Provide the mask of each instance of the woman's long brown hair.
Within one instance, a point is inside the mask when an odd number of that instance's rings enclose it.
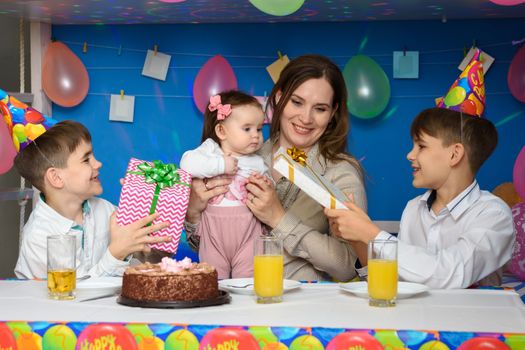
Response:
[[[334,91],[332,106],[335,112],[325,131],[318,141],[320,154],[325,158],[332,161],[349,161],[363,177],[363,171],[359,162],[347,149],[347,138],[350,128],[349,116],[347,106],[347,91],[344,79],[339,67],[326,57],[319,55],[304,55],[296,58],[287,64],[273,88],[269,97],[269,108],[273,109],[273,114],[270,132],[271,141],[276,142],[280,132],[281,116],[294,91],[307,80],[324,78],[328,81]],[[279,99],[276,97],[280,93]]]

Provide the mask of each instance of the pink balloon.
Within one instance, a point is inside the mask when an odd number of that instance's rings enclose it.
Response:
[[[492,2],[499,5],[506,6],[510,6],[517,5],[523,3],[525,3],[525,0],[489,0]]]
[[[210,97],[224,91],[237,89],[237,80],[232,68],[226,59],[220,55],[216,55],[207,61],[200,70],[195,79],[193,89],[193,98],[196,105],[203,114],[209,102]]]
[[[523,45],[518,51],[512,60],[509,68],[507,78],[508,86],[510,90],[512,95],[521,102],[525,103],[525,45]]]
[[[12,139],[10,131],[0,110],[0,174],[3,174],[7,172],[12,168],[13,164],[13,160],[17,153]],[[1,101],[0,104],[4,104]]]
[[[511,260],[510,267],[510,271],[515,275],[521,279],[525,281],[525,201],[512,207],[512,211],[514,220],[514,224],[516,231],[516,242],[514,247],[514,251]]]
[[[49,98],[55,103],[64,107],[70,107],[78,105],[86,97],[89,87],[89,77],[86,68],[80,59],[64,44],[60,42],[51,42],[48,46],[44,55],[42,73],[42,82],[44,91]]]
[[[517,193],[523,199],[525,199],[525,145],[518,155],[515,162],[513,170],[513,183]]]

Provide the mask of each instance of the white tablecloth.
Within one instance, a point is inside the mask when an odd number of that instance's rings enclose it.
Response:
[[[233,294],[231,303],[226,305],[187,309],[158,309],[129,307],[118,304],[115,297],[86,302],[72,301],[55,301],[47,298],[46,283],[37,281],[0,281],[0,321],[22,320],[27,321],[58,321],[166,323],[192,324],[263,326],[316,327],[367,329],[426,330],[477,332],[525,333],[525,307],[516,292],[500,290],[432,290],[423,294],[406,299],[398,300],[396,308],[377,308],[368,306],[368,301],[340,289],[337,284],[306,284],[295,290],[285,293],[283,302],[279,304],[261,305],[256,303],[253,296]]]

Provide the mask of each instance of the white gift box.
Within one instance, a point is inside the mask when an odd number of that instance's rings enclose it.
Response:
[[[286,150],[281,147],[274,155],[273,168],[308,195],[324,207],[340,209],[347,209],[343,202],[348,200],[344,193],[327,180],[321,175],[317,174],[307,165],[303,165],[293,160]]]

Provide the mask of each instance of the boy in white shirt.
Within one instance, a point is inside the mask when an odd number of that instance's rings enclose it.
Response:
[[[511,257],[515,236],[512,214],[508,206],[499,198],[486,191],[481,191],[475,179],[476,173],[497,146],[497,131],[489,120],[442,108],[431,108],[421,112],[412,123],[411,134],[414,144],[407,157],[413,167],[413,186],[417,188],[429,188],[426,193],[409,201],[402,215],[398,237],[380,230],[361,209],[352,203],[346,203],[348,210],[325,210],[332,228],[339,236],[352,242],[356,246],[374,239],[398,239],[398,272],[401,280],[425,284],[433,288],[465,288],[474,284],[485,285],[501,285],[501,268]],[[366,262],[366,251],[356,248],[361,262]]]
[[[89,131],[80,123],[73,121],[63,121],[56,124],[24,148],[15,158],[15,165],[22,176],[42,193],[23,230],[23,238],[15,271],[16,276],[20,278],[47,278],[47,235],[72,235],[76,236],[77,277],[88,274],[92,276],[121,275],[130,262],[131,253],[143,251],[150,252],[148,244],[168,241],[170,237],[151,237],[147,234],[167,227],[169,223],[161,223],[145,227],[159,215],[153,214],[126,226],[116,225],[115,208],[109,201],[94,197],[101,194],[103,189],[98,177],[102,164],[94,157]]]

